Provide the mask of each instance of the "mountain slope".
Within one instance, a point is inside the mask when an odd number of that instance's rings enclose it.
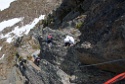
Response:
[[[34,1],[30,0],[27,1],[19,0],[12,3],[9,8],[4,10],[0,12],[1,18],[2,16],[1,22],[15,18],[18,18],[18,20],[13,26],[3,29],[0,33],[2,37],[7,36],[13,37],[21,34],[20,37],[14,38],[12,42],[8,43],[6,42],[6,38],[0,40],[0,46],[1,50],[0,55],[2,57],[0,61],[0,71],[1,69],[0,83],[11,83],[15,84],[19,83],[26,84],[101,84],[118,73],[124,71],[124,12],[124,0],[90,0],[92,1],[84,0],[41,0]],[[68,47],[64,47],[64,39],[66,35],[74,36],[75,41],[75,45]],[[50,49],[46,43],[46,38],[49,33],[51,33],[53,37],[53,43]],[[34,54],[39,56],[41,58],[39,66],[35,65],[33,56]],[[38,18],[42,14],[46,15],[45,19],[41,21]],[[18,31],[17,35],[13,33],[9,33],[13,30]],[[24,29],[28,29],[28,33],[24,31],[20,33],[19,31]],[[125,83],[124,80],[118,83]],[[103,71],[104,70],[113,71],[111,72]],[[15,6],[19,6],[16,10]],[[29,26],[33,23],[32,27]],[[37,22],[35,19],[37,17]],[[22,18],[21,21],[19,18]],[[116,72],[117,73],[112,73],[112,72]]]

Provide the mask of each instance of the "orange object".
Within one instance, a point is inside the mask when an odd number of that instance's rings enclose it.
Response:
[[[119,81],[123,79],[125,79],[125,72],[120,74],[119,74],[106,82],[103,84],[112,84]]]

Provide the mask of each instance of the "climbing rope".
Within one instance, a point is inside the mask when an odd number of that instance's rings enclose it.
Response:
[[[104,84],[112,84],[119,81],[123,79],[125,79],[125,72],[120,74],[119,74],[116,76],[105,82]]]
[[[119,74],[116,76],[105,82],[104,84],[113,84],[121,80],[125,79],[125,72],[120,74]],[[93,64],[88,65],[80,66],[82,68],[86,67],[97,66],[107,64],[121,61],[125,61],[125,59],[119,59],[117,60],[107,61],[105,62]]]
[[[121,61],[125,61],[125,59],[119,59],[115,60],[109,61],[99,63],[87,65],[79,66],[83,68],[84,67],[97,66],[107,64],[117,62]]]

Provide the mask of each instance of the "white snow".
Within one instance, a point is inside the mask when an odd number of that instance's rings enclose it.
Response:
[[[0,50],[1,52],[2,47],[1,45]]]
[[[5,35],[1,34],[0,37],[0,39],[2,39],[10,37],[10,33],[12,32],[10,32]]]
[[[0,31],[4,30],[6,27],[10,27],[19,22],[24,19],[22,18],[15,18],[13,19],[9,19],[11,20],[4,21],[0,23]]]
[[[6,42],[11,43],[13,40],[14,36],[11,36],[12,33],[10,32],[5,35],[1,34],[0,36],[0,40],[1,39],[7,38]]]
[[[6,41],[9,43],[11,43],[13,39],[14,38],[9,37],[9,39],[8,37]]]
[[[5,55],[4,53],[0,59],[0,60],[4,60],[3,59]]]
[[[3,11],[5,9],[9,8],[10,4],[15,1],[17,0],[0,0],[0,10]]]
[[[30,24],[27,25],[20,28],[18,27],[20,26],[15,27],[15,29],[11,32],[18,36],[20,37],[21,36],[24,34],[26,34],[27,35],[32,28],[41,20],[44,19],[45,15],[42,15],[38,18],[34,19],[34,21]]]
[[[19,28],[19,26],[15,27],[14,30],[13,30],[5,35],[1,34],[0,37],[0,39],[7,38],[7,40],[5,40],[9,43],[10,43],[14,40],[12,39],[23,36],[24,34],[27,35],[30,31],[31,29],[35,27],[35,26],[40,20],[44,19],[45,15],[41,15],[39,18],[35,18],[33,22],[24,26],[23,26]],[[11,36],[11,34],[14,34],[16,36]]]

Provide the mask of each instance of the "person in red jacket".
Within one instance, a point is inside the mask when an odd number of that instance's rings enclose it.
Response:
[[[47,40],[46,40],[49,47],[49,49],[52,45],[52,41],[53,39],[52,34],[50,34],[47,36]]]

